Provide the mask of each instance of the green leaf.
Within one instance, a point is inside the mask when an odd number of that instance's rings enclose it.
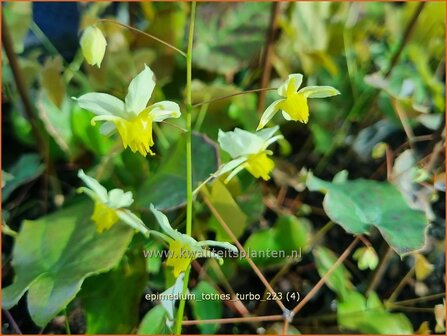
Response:
[[[215,4],[204,4],[198,7],[198,11],[196,23],[196,35],[193,52],[195,56],[193,60],[196,65],[210,71],[222,74],[233,74],[249,63],[251,58],[257,56],[264,44],[269,18],[270,8],[270,4],[266,3],[217,3]]]
[[[368,298],[357,292],[353,291],[348,291],[343,301],[337,301],[337,316],[338,322],[341,328],[357,331],[368,334],[413,334],[413,329],[412,324],[404,314],[400,313],[391,313],[385,310],[376,293],[371,293]]]
[[[326,285],[335,292],[340,298],[344,298],[349,290],[352,289],[352,284],[350,281],[351,276],[347,269],[342,264],[338,266],[326,280]],[[324,247],[318,247],[313,250],[313,254],[315,261],[316,267],[320,277],[323,277],[329,270],[336,261],[337,257],[332,251]]]
[[[33,180],[39,176],[44,170],[44,166],[41,162],[40,157],[36,154],[25,154],[20,158],[8,172],[12,177],[12,178],[8,180],[2,189],[2,202],[6,201],[12,193],[15,190],[22,185],[27,183]]]
[[[77,148],[73,144],[73,132],[71,128],[71,112],[73,105],[72,101],[66,97],[62,100],[61,107],[59,107],[52,102],[46,92],[42,91],[41,92],[36,103],[39,114],[39,116],[48,132],[63,152],[71,157],[75,155]]]
[[[292,215],[286,215],[278,218],[275,224],[276,232],[276,236],[279,242],[280,247],[287,252],[291,252],[300,248],[305,248],[309,242],[311,233],[310,224],[306,219],[302,218],[298,218]]]
[[[133,235],[133,231],[126,225],[116,224],[109,230],[101,234],[97,233],[94,225],[90,219],[92,211],[91,202],[82,202],[37,220],[27,220],[23,222],[19,235],[16,240],[12,256],[12,263],[15,273],[15,278],[13,284],[3,290],[2,302],[3,308],[8,309],[15,305],[28,289],[28,309],[33,320],[38,325],[43,327],[64,308],[76,296],[85,278],[91,275],[107,271],[116,265],[122,257]]]
[[[247,224],[247,217],[237,204],[232,195],[225,185],[220,180],[216,180],[212,185],[208,194],[210,201],[217,211],[234,234],[238,239],[244,231]],[[231,237],[226,232],[214,216],[212,216],[208,225],[208,227],[213,228],[216,232],[216,237],[218,241],[232,241]],[[207,192],[205,188],[203,192]]]
[[[310,225],[307,220],[290,215],[279,217],[272,228],[262,230],[251,234],[244,246],[252,258],[254,262],[260,266],[272,265],[280,263],[289,258],[301,256],[301,249],[305,248],[310,238]]]
[[[186,155],[185,151],[186,145],[185,141],[186,137],[182,137],[162,162],[156,173],[144,183],[137,192],[136,201],[136,205],[142,207],[147,207],[152,203],[158,209],[164,211],[182,206],[186,201]],[[218,169],[218,157],[216,144],[207,137],[198,133],[193,133],[192,142],[193,169],[192,173],[193,177],[193,189]]]
[[[217,298],[220,294],[212,285],[205,281],[201,281],[192,291],[191,293],[195,295],[196,300],[190,301],[191,303],[194,317],[198,320],[211,319],[217,319],[222,318],[222,313],[223,309],[221,300]],[[202,334],[215,334],[219,329],[219,324],[199,324],[198,326]],[[205,297],[209,294],[209,298]]]
[[[141,251],[137,250],[123,259],[118,267],[107,273],[90,278],[86,280],[82,290],[82,300],[86,315],[87,323],[87,334],[127,334],[131,333],[138,323],[139,307],[140,302],[146,283],[145,260]]]
[[[99,123],[93,127],[90,122],[94,115],[93,113],[81,108],[76,104],[73,107],[70,120],[73,136],[77,143],[81,143],[85,147],[96,155],[103,156],[110,150],[115,142],[111,137],[104,136],[100,132],[100,127]]]
[[[336,183],[321,180],[309,174],[307,185],[310,191],[320,191],[326,193],[323,203],[324,209],[331,220],[339,224],[348,232],[355,234],[368,234],[372,226],[376,227],[391,247],[402,256],[423,247],[425,240],[425,232],[427,220],[423,212],[411,209],[395,186],[387,182],[382,182],[361,179]]]
[[[248,223],[257,222],[261,218],[265,211],[265,206],[263,200],[263,196],[261,186],[257,184],[252,184],[249,189],[243,191],[245,192],[235,197],[236,202],[242,211],[247,215],[248,219],[247,218]]]
[[[163,246],[161,242],[154,240],[150,240],[145,246],[145,252],[148,256],[152,256],[150,257],[146,257],[146,269],[148,273],[152,273],[157,274],[160,270],[161,265],[162,261],[160,256],[162,255]]]
[[[166,311],[162,305],[157,305],[146,313],[138,329],[137,334],[142,335],[168,334],[172,333],[166,325],[167,315]]]

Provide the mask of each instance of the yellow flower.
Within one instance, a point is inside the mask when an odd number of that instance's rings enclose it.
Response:
[[[165,233],[165,234],[155,231],[151,231],[152,234],[162,239],[169,244],[169,251],[166,265],[173,268],[173,273],[175,277],[179,277],[180,274],[185,272],[192,261],[198,258],[209,257],[217,259],[222,263],[222,258],[215,253],[204,248],[206,246],[215,246],[225,248],[237,253],[238,251],[236,247],[229,243],[209,240],[197,241],[193,238],[185,234],[183,234],[172,228],[167,217],[163,213],[158,210],[151,204],[150,208],[161,228]]]
[[[169,254],[168,258],[166,262],[166,266],[173,268],[174,277],[178,277],[181,273],[185,272],[190,263],[195,259],[193,258],[194,250],[190,249],[188,244],[178,240],[174,240],[169,243]]]
[[[282,138],[282,135],[274,135],[280,127],[275,127],[266,129],[253,133],[237,128],[234,131],[226,132],[219,130],[218,139],[221,148],[225,151],[229,153],[233,160],[221,166],[215,175],[218,176],[231,172],[224,182],[227,183],[237,174],[244,169],[247,169],[254,177],[266,180],[270,180],[270,174],[274,167],[274,162],[268,156],[274,154],[266,148],[276,141]]]
[[[97,230],[100,233],[111,228],[115,223],[119,221],[119,218],[117,214],[115,209],[109,207],[100,201],[95,200],[94,209],[91,219],[96,224]]]
[[[265,181],[270,179],[269,173],[273,170],[274,166],[274,161],[267,157],[267,151],[263,151],[256,154],[249,155],[245,164],[247,169],[253,176],[257,178],[262,177]]]
[[[431,264],[429,262],[422,254],[416,253],[415,256],[415,271],[416,279],[420,281],[422,281],[426,279],[433,271],[435,267]]]
[[[124,149],[128,147],[134,152],[138,152],[145,157],[148,153],[154,156],[154,152],[150,149],[154,144],[152,133],[152,124],[155,122],[161,122],[168,118],[178,118],[180,115],[180,109],[178,104],[170,101],[163,101],[147,106],[155,85],[153,73],[149,67],[145,66],[144,70],[137,75],[131,82],[128,89],[128,93],[124,102],[116,97],[103,93],[88,93],[78,98],[77,101],[81,107],[92,112],[97,115],[91,121],[93,125],[98,121],[105,121],[101,129],[102,134],[108,135],[117,130],[121,138]]]
[[[80,41],[82,52],[85,58],[90,65],[97,65],[99,69],[105,53],[107,43],[105,38],[100,29],[95,26],[88,26],[84,31]]]
[[[288,76],[288,78],[277,90],[278,94],[283,98],[275,101],[266,109],[262,116],[259,124],[257,130],[264,128],[266,124],[270,121],[279,110],[282,110],[283,117],[287,120],[299,121],[303,123],[307,123],[309,118],[309,109],[307,101],[308,98],[325,98],[340,94],[337,90],[329,86],[309,86],[298,90],[301,85],[303,77],[302,74],[292,74]]]
[[[124,148],[130,147],[133,152],[138,151],[141,155],[145,156],[149,153],[154,156],[154,152],[149,148],[154,145],[152,134],[152,116],[149,115],[149,111],[145,111],[137,116],[137,117],[130,121],[124,119],[116,120],[115,125],[122,140]]]
[[[91,219],[95,223],[97,231],[100,233],[109,229],[120,220],[147,236],[149,235],[149,231],[138,217],[126,208],[130,206],[133,202],[133,196],[131,192],[125,192],[120,189],[113,189],[109,191],[105,188],[95,179],[85,174],[83,170],[78,171],[78,176],[88,187],[82,187],[77,190],[80,192],[84,192],[95,202],[94,209]]]

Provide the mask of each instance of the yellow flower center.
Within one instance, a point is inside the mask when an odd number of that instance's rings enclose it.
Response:
[[[309,108],[307,103],[307,99],[305,95],[301,93],[293,92],[295,93],[288,93],[286,100],[281,103],[279,107],[283,110],[289,115],[291,119],[295,121],[299,121],[303,123],[307,123],[309,116]]]
[[[247,160],[245,164],[246,169],[256,178],[262,177],[266,181],[270,179],[269,173],[273,170],[274,166],[274,161],[267,157],[267,152],[263,151],[256,154],[249,155]]]
[[[146,156],[148,152],[152,155],[156,154],[149,148],[154,145],[152,134],[152,126],[153,118],[149,115],[149,111],[140,113],[137,117],[130,120],[122,119],[115,121],[113,121],[121,137],[124,148],[130,147],[130,148],[134,153],[138,151],[141,155]]]
[[[169,251],[168,258],[166,264],[168,266],[173,267],[173,273],[175,277],[179,277],[180,273],[185,272],[191,262],[195,259],[194,255],[194,251],[185,243],[177,240],[173,240],[169,245]]]
[[[95,202],[94,210],[93,214],[91,218],[95,224],[98,232],[100,233],[108,229],[117,222],[118,222],[119,218],[117,214],[116,215],[116,210],[108,207],[104,204],[98,201]]]

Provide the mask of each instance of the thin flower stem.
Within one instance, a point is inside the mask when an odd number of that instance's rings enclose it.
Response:
[[[335,223],[331,221],[327,223],[319,230],[308,244],[305,250],[309,250],[318,243],[321,238],[333,227],[334,227]],[[270,282],[271,286],[273,287],[290,268],[293,265],[298,261],[296,259],[292,259],[287,261],[287,263],[283,265],[281,269],[277,272]],[[267,293],[267,289],[263,295],[265,297]],[[265,301],[260,304],[267,302],[268,301]]]
[[[238,300],[234,291],[231,286],[226,279],[219,267],[215,259],[208,260],[215,263],[212,263],[213,270],[216,271],[217,270],[216,275],[217,275],[220,281],[223,280],[223,284],[225,288],[231,296],[233,300],[225,300],[224,302],[232,311],[236,311],[243,316],[249,315],[249,312],[240,300]],[[221,294],[224,294],[223,290],[217,285],[216,281],[207,274],[206,268],[201,266],[197,261],[193,261],[192,266],[197,272],[199,274],[199,278],[203,278],[212,284],[215,289]],[[241,313],[241,307],[244,310]],[[200,237],[201,239],[204,237]]]
[[[362,241],[363,244],[367,247],[371,247],[371,242],[370,244],[369,240],[362,236],[359,236],[361,241]]]
[[[401,107],[396,99],[393,98],[391,101],[394,109],[401,123],[408,140],[410,148],[413,149],[414,145],[414,140],[415,136],[410,124],[410,122],[406,113]]]
[[[214,319],[192,320],[187,321],[183,321],[183,325],[187,325],[210,324],[220,324],[243,323],[260,322],[273,321],[279,321],[283,319],[283,315],[270,315],[266,316],[260,316],[244,317],[232,318]]]
[[[324,236],[327,232],[335,226],[335,224],[333,221],[329,221],[315,234],[311,240],[308,245],[308,248],[309,250],[317,244]]]
[[[414,312],[418,312],[433,313],[433,308],[429,307],[413,307],[401,306],[393,304],[391,304],[390,307],[390,309],[402,311]]]
[[[143,35],[148,37],[170,48],[174,50],[180,54],[184,57],[187,57],[186,53],[165,41],[158,38],[153,35],[150,34],[133,27],[117,21],[109,19],[100,19],[97,21],[102,22],[106,22],[116,24]]]
[[[186,127],[187,131],[186,136],[186,190],[187,197],[186,212],[186,234],[191,236],[192,230],[192,222],[193,210],[192,205],[193,201],[192,178],[192,96],[191,92],[192,72],[192,52],[194,31],[196,7],[196,2],[191,2],[191,8],[190,21],[186,59],[187,76],[186,81]],[[181,333],[183,317],[185,306],[185,300],[191,267],[187,267],[183,281],[182,297],[178,309],[175,329],[176,335],[180,335]]]
[[[78,61],[75,56],[74,60],[70,63],[67,63],[63,57],[61,58],[65,68],[64,74],[63,75],[67,85],[73,77],[77,79],[79,83],[89,88],[90,84],[87,78],[82,71],[79,71],[79,68],[82,63],[84,59],[81,52],[77,54],[81,56]],[[57,49],[48,38],[45,34],[36,23],[32,20],[30,27],[31,32],[37,37],[42,44],[45,49],[53,56],[60,55],[59,51]],[[74,66],[75,62],[79,63]]]
[[[259,92],[264,91],[277,90],[277,88],[259,88],[261,89],[256,89],[239,92],[229,95],[220,97],[206,101],[199,103],[193,105],[194,108],[201,106],[205,104],[209,104],[218,101],[223,100],[237,96],[246,94],[251,93]]]
[[[207,179],[202,182],[199,186],[195,188],[193,192],[193,196],[195,197],[199,191],[200,191],[203,186],[204,186],[214,178],[217,177],[213,174],[211,174]]]
[[[22,333],[16,322],[8,310],[4,309],[3,308],[3,312],[6,316],[6,317],[11,325],[11,327],[13,331],[15,334],[19,334],[21,335]]]
[[[372,279],[366,291],[366,295],[374,291],[380,282],[380,281],[384,275],[387,268],[390,260],[394,253],[392,252],[394,252],[391,247],[387,245],[386,247],[386,251],[381,259],[380,263],[377,269],[376,269]]]
[[[173,123],[166,121],[164,121],[160,122],[169,126],[177,129],[185,133],[187,132],[187,130]]]
[[[313,297],[319,290],[323,285],[331,274],[343,263],[345,259],[349,256],[353,249],[360,239],[360,236],[357,236],[340,256],[327,272],[317,283],[301,301],[297,305],[291,312],[292,316],[299,312],[309,300],[313,298]]]
[[[283,328],[282,333],[283,335],[287,335],[288,333],[289,321],[288,319],[284,319],[283,324]]]
[[[65,330],[67,335],[71,335],[71,331],[69,322],[69,318],[68,313],[66,308],[64,309],[65,321]]]
[[[392,304],[399,305],[404,305],[418,303],[424,301],[435,300],[446,297],[445,296],[445,293],[437,293],[439,294],[434,294],[422,297],[411,299],[399,301],[396,301]]]
[[[245,258],[250,266],[267,289],[276,299],[275,301],[281,309],[284,312],[288,311],[284,305],[280,300],[276,298],[276,294],[274,290],[260,270],[249,256],[244,248],[232,231],[228,226],[225,221],[214,206],[211,203],[207,196],[203,193],[203,199],[206,204],[210,210],[227,233],[231,238],[239,250],[244,254]]]
[[[390,181],[393,179],[393,152],[388,146],[386,149],[386,160],[387,176],[387,180]]]
[[[186,117],[187,139],[186,151],[187,175],[187,210],[186,233],[191,236],[192,228],[192,189],[192,99],[191,95],[192,69],[192,52],[194,29],[196,5],[196,2],[192,2],[191,9],[191,18],[190,22],[188,43],[187,58],[187,72],[186,95],[186,102],[187,110]]]
[[[415,266],[413,266],[401,280],[397,286],[394,290],[389,297],[387,301],[387,304],[393,304],[396,300],[400,294],[402,290],[407,284],[410,278],[414,275],[415,271]]]

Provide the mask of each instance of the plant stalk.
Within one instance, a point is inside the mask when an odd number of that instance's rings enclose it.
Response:
[[[165,41],[151,34],[150,34],[138,29],[126,24],[120,22],[115,20],[107,19],[99,19],[98,22],[106,22],[118,25],[124,27],[137,33],[141,34],[150,38],[156,41],[177,52],[181,55],[185,57],[186,57],[186,54],[181,50],[172,45]]]
[[[191,91],[192,73],[192,52],[194,29],[195,22],[196,2],[191,2],[191,8],[190,21],[186,59],[187,76],[186,81],[186,130],[187,128],[186,137],[186,181],[187,179],[186,188],[187,197],[186,212],[186,234],[190,236],[192,233],[192,221],[193,211],[192,204],[193,200],[192,179],[192,95]],[[187,267],[183,281],[182,297],[181,298],[177,314],[176,329],[176,335],[180,335],[182,327],[183,317],[186,302],[184,298],[186,294],[189,278],[190,271],[191,267]]]

